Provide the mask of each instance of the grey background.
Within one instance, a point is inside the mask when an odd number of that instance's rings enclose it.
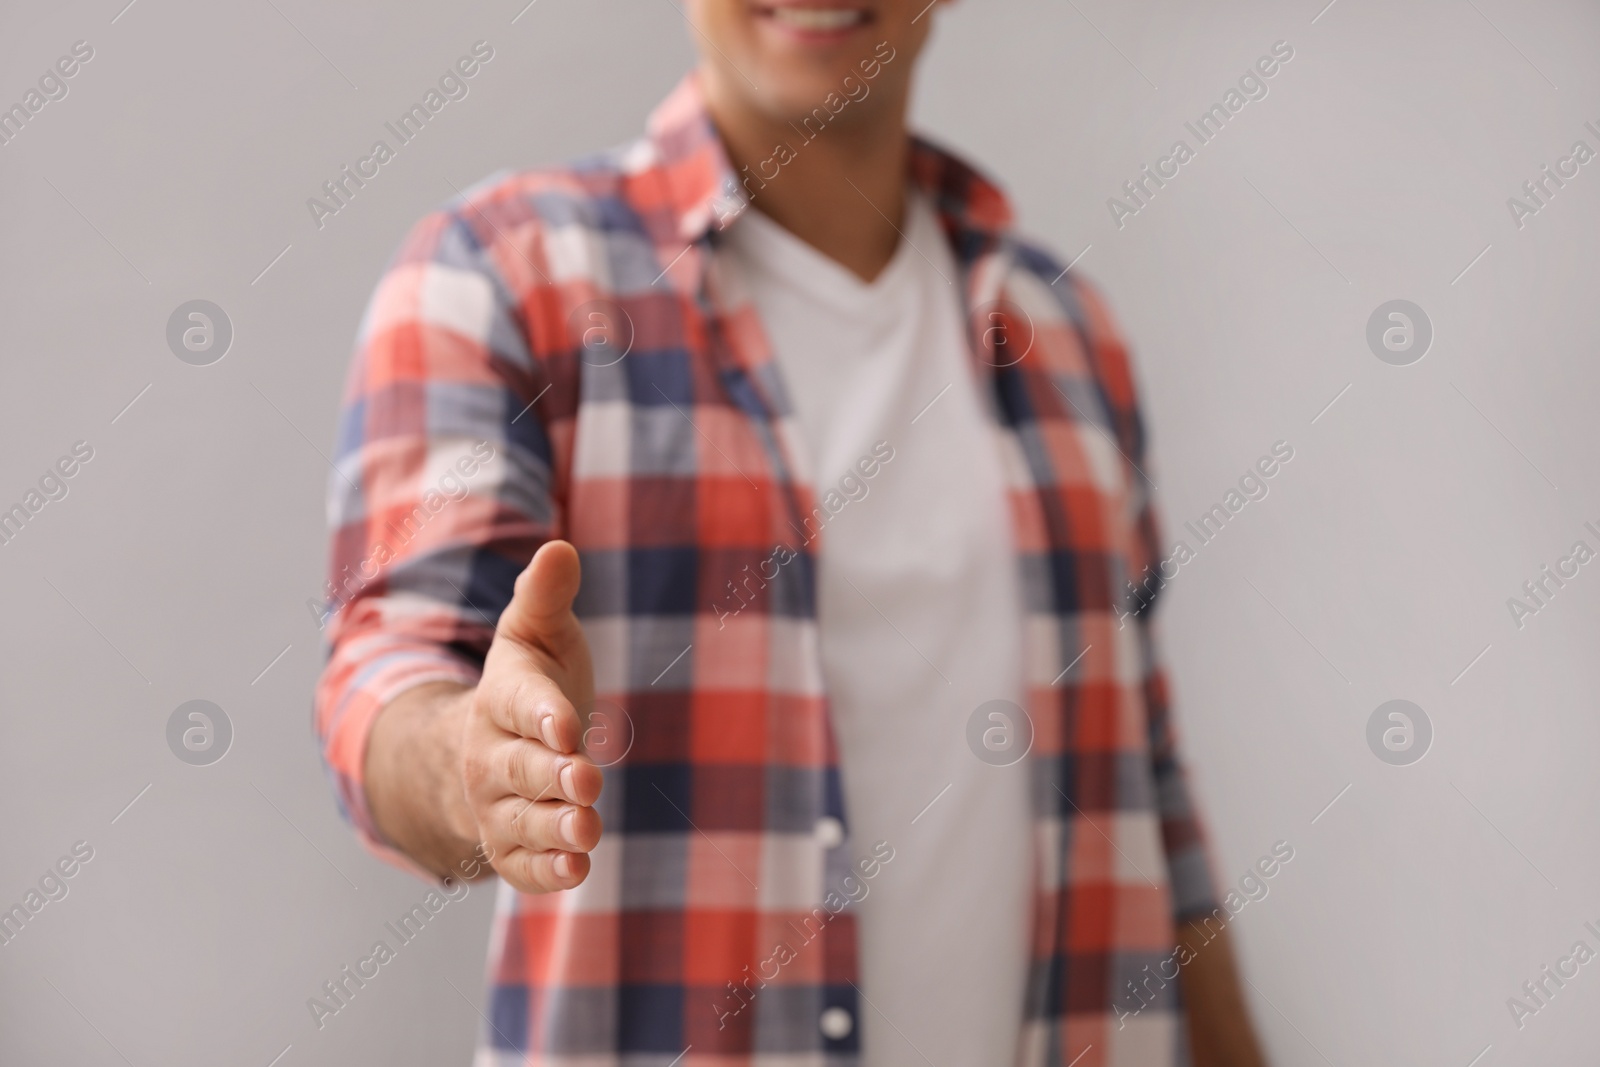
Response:
[[[920,125],[983,163],[1011,189],[1026,227],[1101,283],[1138,355],[1169,534],[1210,506],[1279,438],[1296,457],[1169,588],[1163,616],[1192,767],[1224,881],[1286,838],[1297,856],[1237,919],[1252,1009],[1278,1063],[1578,1063],[1600,1035],[1600,966],[1588,966],[1519,1032],[1505,1001],[1600,921],[1595,700],[1600,567],[1589,566],[1519,632],[1505,601],[1600,519],[1595,420],[1600,161],[1590,165],[1518,232],[1504,201],[1600,120],[1600,11],[1576,0],[1478,0],[1060,3],[966,0],[942,14],[916,99]],[[362,852],[338,817],[313,748],[308,712],[321,649],[305,602],[322,584],[324,463],[351,341],[366,294],[410,221],[491,170],[552,162],[630,137],[693,57],[673,3],[558,0],[417,4],[112,0],[6,7],[0,41],[0,100],[8,105],[79,38],[96,56],[0,155],[0,505],[10,507],[79,438],[96,457],[0,556],[0,903],[7,907],[80,838],[96,856],[0,955],[0,1062],[26,1064],[465,1063],[476,1023],[491,892],[481,887],[446,912],[320,1033],[304,1002],[425,890]],[[303,204],[479,38],[497,53],[471,86],[319,232]],[[1280,38],[1297,53],[1257,100],[1119,232],[1104,204]],[[233,318],[233,350],[211,367],[185,366],[165,348],[166,316],[193,297],[217,301]],[[1436,329],[1432,351],[1414,367],[1385,366],[1364,345],[1367,315],[1394,297],[1424,306]],[[1388,767],[1366,748],[1365,721],[1379,703],[1403,696],[1428,711],[1436,737],[1421,763]],[[236,732],[226,759],[198,768],[174,759],[163,736],[172,709],[199,697],[223,706]]]

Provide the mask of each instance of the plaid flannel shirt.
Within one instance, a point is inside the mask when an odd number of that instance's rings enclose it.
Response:
[[[544,540],[561,536],[577,546],[585,575],[576,608],[593,650],[598,696],[623,710],[600,808],[606,829],[587,881],[566,893],[524,897],[501,885],[488,963],[488,1010],[477,1065],[851,1065],[859,1061],[859,993],[855,916],[838,887],[871,846],[850,836],[818,651],[814,549],[798,533],[819,502],[796,463],[798,426],[753,307],[711,255],[719,233],[747,206],[691,74],[654,113],[641,141],[571,166],[490,179],[423,221],[407,237],[377,288],[363,323],[342,412],[330,496],[332,540],[328,661],[316,694],[316,726],[343,810],[372,848],[397,859],[375,828],[363,791],[363,751],[375,714],[401,691],[431,679],[475,680],[516,576]],[[1151,1065],[1187,1062],[1178,984],[1147,981],[1175,946],[1177,920],[1215,907],[1200,831],[1188,800],[1148,613],[1124,613],[1127,583],[1161,559],[1144,469],[1144,441],[1127,355],[1097,294],[1014,234],[1003,194],[962,162],[918,139],[908,178],[933,201],[959,264],[971,324],[972,367],[991,406],[1002,451],[1025,602],[1025,701],[1035,734],[1028,759],[1035,848],[1030,977],[1018,1016],[1024,1065]],[[788,555],[736,616],[720,611],[730,584],[778,550]],[[777,974],[749,980],[780,944],[788,950]]]

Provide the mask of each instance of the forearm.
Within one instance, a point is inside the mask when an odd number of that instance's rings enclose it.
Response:
[[[466,801],[460,771],[462,729],[474,689],[451,682],[437,682],[409,689],[379,711],[371,729],[365,756],[364,782],[372,817],[384,838],[422,867],[440,876],[462,877],[464,872],[492,873],[475,851],[478,847],[475,822]]]
[[[1195,954],[1182,971],[1194,1067],[1265,1067],[1266,1062],[1257,1042],[1240,989],[1240,981],[1230,942],[1230,932],[1223,928],[1211,940],[1201,943],[1191,936],[1193,928],[1185,926],[1178,932],[1187,939]]]

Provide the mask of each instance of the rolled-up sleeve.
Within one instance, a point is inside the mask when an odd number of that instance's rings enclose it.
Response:
[[[471,206],[430,216],[415,227],[385,271],[363,318],[342,405],[327,501],[331,546],[321,617],[327,658],[315,695],[315,730],[343,813],[367,844],[387,859],[405,864],[376,830],[363,780],[366,748],[376,715],[402,692],[431,681],[477,682],[500,610],[509,602],[515,578],[537,548],[560,527],[548,436],[536,402],[545,376],[530,354],[521,309],[494,263],[494,224]]]

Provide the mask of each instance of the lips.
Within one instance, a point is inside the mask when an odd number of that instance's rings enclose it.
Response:
[[[810,41],[837,41],[848,37],[851,32],[872,22],[874,17],[870,10],[858,7],[816,4],[769,4],[756,6],[755,12],[758,17],[791,36]]]

